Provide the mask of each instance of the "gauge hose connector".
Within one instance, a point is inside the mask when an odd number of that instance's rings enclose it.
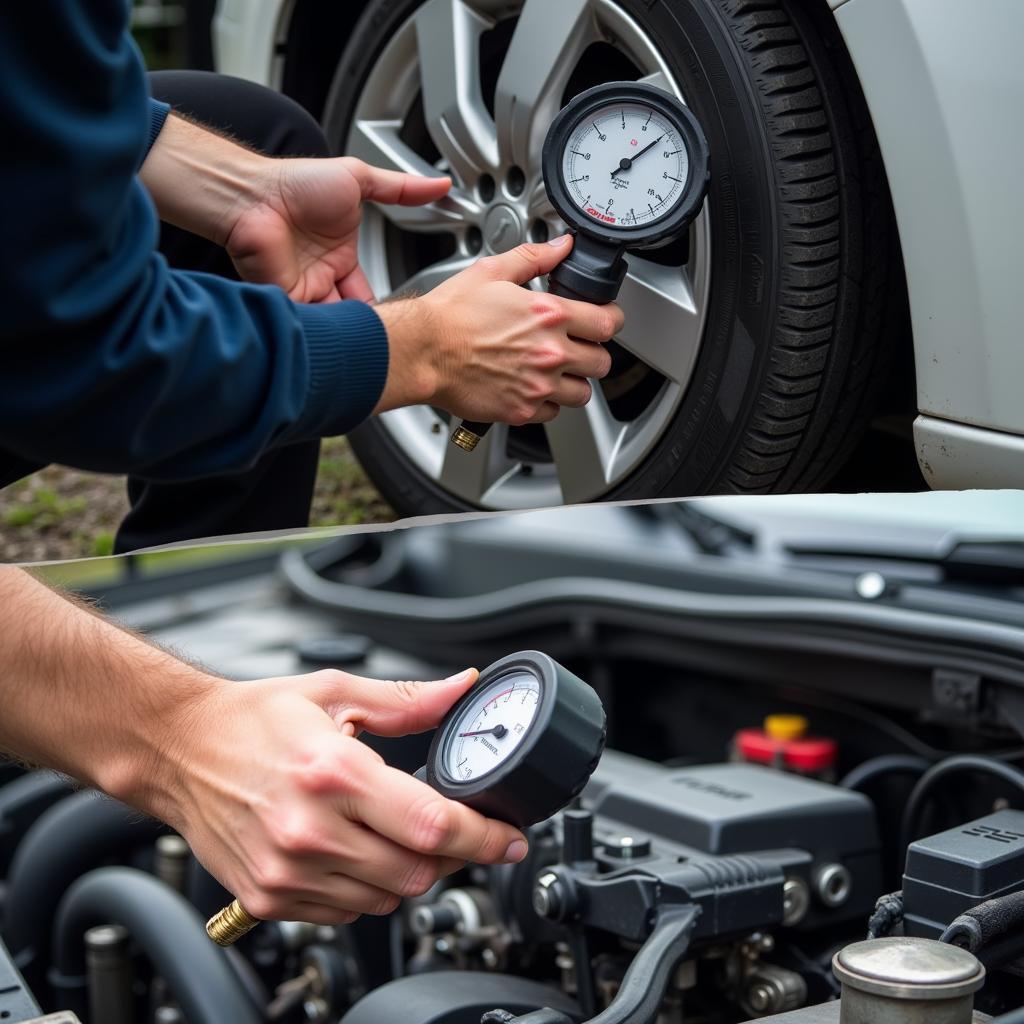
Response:
[[[260,919],[254,917],[243,908],[236,898],[232,903],[217,912],[206,924],[206,933],[214,942],[223,947],[228,947],[232,945],[260,923]]]
[[[477,424],[470,421],[465,421],[458,426],[453,433],[451,439],[452,443],[468,453],[475,449],[489,425],[485,424]],[[484,427],[483,431],[471,429],[480,426]]]

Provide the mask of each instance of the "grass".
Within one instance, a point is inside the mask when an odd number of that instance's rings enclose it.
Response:
[[[275,551],[281,551],[288,547],[323,543],[323,536],[311,539],[275,540],[226,544],[199,545],[137,556],[132,561],[131,570],[134,575],[148,577],[247,558]],[[32,572],[52,585],[70,589],[81,589],[111,584],[122,580],[127,576],[129,563],[125,557],[68,561],[33,568]]]
[[[365,523],[387,522],[395,519],[395,514],[370,481],[344,438],[332,438],[323,441],[319,471],[310,518],[310,526],[358,525]]]
[[[23,501],[14,505],[6,511],[4,518],[5,524],[12,527],[31,527],[45,530],[58,524],[66,517],[80,514],[85,511],[86,503],[83,497],[66,498],[46,486],[34,490],[27,488],[28,493]]]
[[[53,466],[0,491],[0,562],[36,562],[67,559],[101,558],[111,554],[118,525],[129,508],[123,478],[86,473]],[[395,514],[365,475],[344,437],[324,441],[309,525],[323,527],[393,521]]]

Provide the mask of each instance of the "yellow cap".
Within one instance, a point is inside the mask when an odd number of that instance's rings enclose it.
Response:
[[[785,741],[797,739],[806,734],[809,724],[805,716],[788,714],[771,714],[764,719],[764,730],[770,738],[779,741]]]

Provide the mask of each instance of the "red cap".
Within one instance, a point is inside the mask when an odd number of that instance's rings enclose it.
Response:
[[[736,751],[744,761],[772,765],[780,764],[785,767],[808,773],[824,771],[834,766],[837,755],[837,743],[831,738],[811,737],[788,740],[779,740],[771,737],[763,729],[748,728],[737,732],[734,739]]]

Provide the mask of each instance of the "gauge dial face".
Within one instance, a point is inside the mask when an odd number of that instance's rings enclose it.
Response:
[[[622,103],[605,106],[582,119],[572,131],[561,160],[564,184],[572,202],[588,217],[611,228],[633,228],[653,223],[668,215],[684,196],[690,161],[681,133],[668,117],[644,103]]]
[[[442,753],[444,771],[453,780],[464,782],[475,780],[501,766],[525,738],[537,714],[540,702],[540,682],[533,673],[517,670],[502,676],[475,693],[456,719],[449,723],[449,734]]]

